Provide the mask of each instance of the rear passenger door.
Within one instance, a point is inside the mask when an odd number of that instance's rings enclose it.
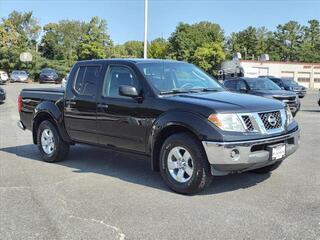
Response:
[[[78,65],[72,80],[69,78],[65,100],[64,117],[65,125],[70,136],[74,140],[87,143],[98,143],[97,132],[96,114],[97,102],[97,95],[98,85],[102,78],[103,66],[98,64],[89,63],[84,65]]]

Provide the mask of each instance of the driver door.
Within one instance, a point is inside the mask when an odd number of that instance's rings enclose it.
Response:
[[[115,146],[116,147],[141,152],[145,152],[145,142],[144,142],[146,131],[143,115],[145,111],[143,108],[144,104],[143,101],[138,101],[130,97],[126,97],[119,95],[119,86],[124,85],[135,86],[137,90],[141,92],[142,85],[133,70],[129,66],[113,64],[108,66],[102,88],[102,93],[97,106],[97,116],[98,138],[99,144]]]

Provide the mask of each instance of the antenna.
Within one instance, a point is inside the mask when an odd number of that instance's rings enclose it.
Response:
[[[145,6],[144,11],[145,9],[144,15],[145,13],[144,18],[144,59],[147,59],[147,43],[148,45],[147,39],[147,35],[148,19],[148,0],[145,0]]]

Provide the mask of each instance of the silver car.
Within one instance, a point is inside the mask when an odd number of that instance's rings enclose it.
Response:
[[[27,82],[28,80],[28,75],[26,71],[15,70],[11,72],[10,78],[11,82]]]

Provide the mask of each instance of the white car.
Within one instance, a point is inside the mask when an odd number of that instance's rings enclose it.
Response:
[[[2,83],[2,84],[6,82],[8,79],[8,75],[5,71],[1,71],[0,69],[0,83]]]

